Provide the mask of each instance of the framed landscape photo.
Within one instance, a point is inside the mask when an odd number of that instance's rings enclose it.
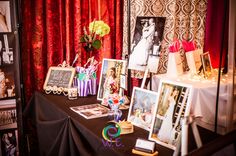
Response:
[[[152,140],[161,145],[169,148],[173,150],[175,150],[180,140],[181,128],[180,121],[183,116],[188,116],[190,111],[190,104],[192,97],[192,86],[175,82],[169,81],[161,80],[159,85],[158,94],[158,102],[154,110],[155,116],[151,126],[151,129],[149,135],[149,139]]]
[[[201,56],[201,60],[202,62],[204,75],[205,77],[209,77],[211,74],[212,67],[211,63],[210,56],[209,52],[206,52],[200,55]]]
[[[124,60],[108,59],[104,58],[102,62],[102,67],[101,72],[99,85],[97,97],[98,100],[103,100],[103,98],[108,96],[111,94],[115,93],[119,93],[120,87],[120,76],[125,74],[126,72],[126,61]],[[122,85],[124,85],[123,83]]]
[[[138,16],[136,19],[136,23],[132,42],[131,47],[131,53],[129,57],[129,63],[128,68],[131,69],[141,71],[145,71],[147,67],[149,58],[149,55],[154,55],[159,56],[161,48],[161,42],[163,38],[163,35],[165,24],[166,17],[154,17]],[[157,59],[159,57],[152,57]]]
[[[132,123],[134,125],[149,131],[150,130],[152,121],[154,117],[154,110],[155,106],[157,103],[157,92],[155,92],[148,90],[135,87],[134,88],[132,94],[130,106],[128,116],[128,121]]]

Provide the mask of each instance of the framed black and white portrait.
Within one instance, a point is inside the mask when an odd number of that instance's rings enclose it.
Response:
[[[11,20],[11,14],[10,5],[10,1],[0,1],[0,33],[10,32],[12,31]]]
[[[0,34],[0,66],[9,65],[13,64],[14,62],[14,49],[15,39],[14,34],[9,34],[10,33],[6,34]]]
[[[131,53],[129,57],[129,64],[127,68],[141,71],[145,71],[148,64],[148,61],[149,55],[154,55],[159,56],[160,51],[161,47],[161,42],[163,38],[163,34],[165,25],[165,17],[142,17],[140,16],[136,18],[136,22],[134,34],[133,39],[131,46]]]

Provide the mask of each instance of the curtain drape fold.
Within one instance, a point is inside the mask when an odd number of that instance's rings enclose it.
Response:
[[[22,44],[22,59],[24,84],[25,86],[26,100],[30,97],[35,90],[41,90],[49,67],[52,66],[56,66],[65,60],[67,63],[71,64],[76,54],[80,54],[76,65],[84,65],[88,57],[85,52],[80,43],[80,38],[83,33],[83,27],[88,27],[89,23],[94,20],[102,20],[109,25],[111,29],[110,34],[104,37],[102,41],[102,48],[94,55],[100,62],[104,58],[110,58],[114,57],[120,59],[122,54],[122,37],[123,3],[117,0],[105,1],[107,0],[38,0],[36,1],[26,0],[22,2],[22,17],[23,23]],[[98,71],[98,76],[99,78],[100,69]],[[98,10],[98,3],[100,3],[100,6]]]

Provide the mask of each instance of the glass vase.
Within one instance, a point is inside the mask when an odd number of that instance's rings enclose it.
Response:
[[[119,122],[121,120],[122,112],[119,108],[119,104],[114,104],[110,105],[111,109],[109,113],[109,119],[114,120],[112,121]]]

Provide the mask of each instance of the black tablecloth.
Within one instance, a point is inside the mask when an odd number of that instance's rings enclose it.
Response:
[[[102,130],[106,125],[109,120],[108,117],[105,117],[93,119],[86,119],[71,110],[70,107],[74,106],[97,103],[101,103],[97,101],[95,96],[91,96],[80,98],[76,100],[68,100],[66,96],[52,95],[47,95],[36,91],[24,111],[24,119],[29,121],[36,126],[38,138],[39,145],[40,155],[63,156],[76,156],[80,155],[84,156],[89,155],[132,155],[132,149],[134,146],[137,138],[141,138],[148,139],[148,132],[138,127],[134,127],[134,133],[120,136],[120,142],[118,147],[113,143],[113,147],[104,146],[102,139]],[[161,146],[157,145],[156,148],[158,151],[160,156],[163,155],[172,155],[173,151],[170,150]],[[123,110],[123,118],[127,118],[128,110]]]

